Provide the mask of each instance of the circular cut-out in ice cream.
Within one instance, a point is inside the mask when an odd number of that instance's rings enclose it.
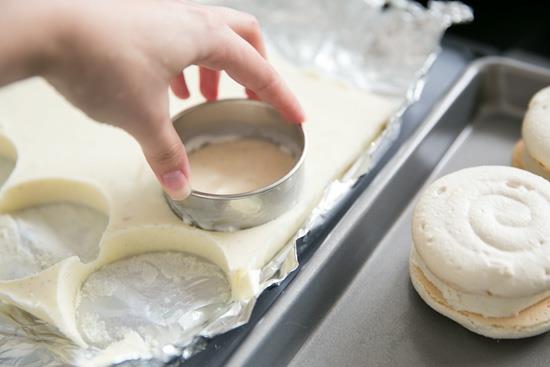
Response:
[[[78,204],[67,202],[61,202],[30,207],[10,213],[0,214],[0,276],[0,280],[10,280],[23,278],[40,272],[71,256],[78,256],[82,262],[88,263],[96,259],[99,253],[99,244],[104,231],[107,225],[108,219],[106,215],[94,209]]]
[[[82,286],[79,304],[76,313],[77,324],[80,332],[87,343],[102,348],[131,341],[134,343],[138,340],[149,348],[160,348],[176,342],[187,343],[205,323],[226,310],[231,291],[223,272],[219,267],[201,258],[182,252],[154,252],[123,259],[107,265],[90,275]]]
[[[82,262],[87,263],[95,260],[99,253],[99,242],[107,225],[108,219],[107,215],[97,210],[87,206],[67,201],[55,201],[47,203],[34,202],[31,193],[42,193],[42,188],[52,183],[48,181],[43,181],[17,187],[15,191],[22,200],[16,209],[0,213],[0,281],[15,280],[34,275],[71,256],[78,256]],[[17,157],[16,148],[7,137],[0,136],[0,187],[7,181],[16,165]],[[29,198],[28,203],[24,203],[25,197]],[[82,185],[75,181],[74,185]],[[8,194],[8,201],[12,197]]]

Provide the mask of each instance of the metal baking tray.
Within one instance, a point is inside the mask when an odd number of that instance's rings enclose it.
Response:
[[[519,340],[498,341],[476,335],[432,310],[418,296],[410,284],[408,272],[408,258],[411,241],[410,228],[411,213],[416,197],[423,187],[442,175],[467,167],[481,165],[510,165],[513,146],[520,136],[521,123],[528,101],[535,92],[550,84],[550,70],[504,58],[489,57],[474,62],[456,84],[434,108],[422,124],[384,167],[329,234],[285,291],[284,297],[279,298],[229,360],[228,366],[290,365],[295,366],[483,366],[548,365],[550,361],[550,334]]]
[[[340,243],[332,244],[335,226],[359,196],[371,183],[391,157],[393,157],[403,142],[407,140],[425,118],[432,107],[456,81],[473,57],[466,49],[454,47],[445,47],[439,55],[427,76],[426,85],[419,101],[415,103],[405,112],[400,136],[394,145],[390,148],[376,168],[362,178],[354,188],[341,207],[322,229],[298,244],[299,270],[289,275],[281,285],[270,288],[262,293],[254,309],[249,323],[222,335],[217,336],[208,342],[205,350],[183,363],[184,366],[220,366],[230,364],[241,366],[240,362],[232,362],[241,354],[256,353],[262,356],[263,365],[270,365],[276,362],[280,355],[269,354],[270,349],[264,345],[266,341],[271,347],[282,341],[295,347],[300,345],[299,339],[306,334],[302,333],[295,335],[294,331],[302,331],[301,323],[308,323],[308,318],[289,324],[289,335],[292,339],[287,342],[285,333],[265,339],[255,337],[258,332],[268,331],[266,318],[278,309],[272,305],[292,303],[296,294],[287,290],[294,287],[294,279],[311,268],[316,268],[319,262],[314,255],[324,247],[345,245]],[[360,263],[356,262],[355,270],[348,266],[345,276],[338,277],[338,286],[343,287],[352,279],[352,275],[359,267]],[[330,294],[324,290],[323,303],[329,305],[328,297],[337,296],[337,287],[332,286]],[[316,312],[315,317],[320,313]]]

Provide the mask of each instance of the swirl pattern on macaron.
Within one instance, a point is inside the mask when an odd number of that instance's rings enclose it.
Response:
[[[413,237],[415,248],[429,269],[438,277],[455,288],[466,292],[508,298],[527,297],[550,290],[550,183],[542,178],[525,171],[509,167],[486,166],[464,169],[439,179],[426,190],[417,204],[413,217]]]

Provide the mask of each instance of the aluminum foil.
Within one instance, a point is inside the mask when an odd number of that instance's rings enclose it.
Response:
[[[258,1],[250,0],[207,1],[232,7],[255,14],[263,25],[269,45],[297,66],[340,79],[356,87],[403,101],[401,107],[388,123],[381,135],[357,160],[342,179],[331,184],[326,190],[324,197],[295,236],[260,272],[261,286],[256,296],[272,284],[277,284],[298,267],[296,246],[297,240],[315,231],[324,224],[361,176],[369,172],[399,134],[403,110],[418,98],[423,87],[425,74],[435,59],[442,34],[451,24],[472,20],[472,10],[458,2],[431,2],[427,8],[409,0],[301,0]],[[175,319],[181,320],[188,316],[195,321],[188,328],[185,337],[170,344],[157,345],[155,349],[124,355],[114,353],[106,355],[98,348],[82,349],[69,342],[51,326],[14,307],[0,304],[0,365],[35,366],[55,366],[71,364],[85,364],[92,360],[104,365],[115,363],[126,365],[162,365],[169,361],[183,361],[204,348],[207,339],[242,325],[248,321],[257,298],[244,302],[227,302],[219,296],[224,294],[219,278],[208,276],[186,261],[189,279],[200,286],[188,287],[185,299],[178,307],[167,307],[166,312],[184,312]],[[98,295],[102,301],[112,306],[93,320],[99,325],[108,319],[125,327],[137,317],[124,318],[124,313],[131,313],[136,304],[133,300],[119,309],[113,308],[111,303],[125,301],[112,297],[115,293]],[[147,310],[158,306],[153,301],[162,297],[151,296],[150,289],[131,288],[141,308]],[[153,313],[136,330],[145,330],[144,334],[171,326],[160,323]],[[127,287],[135,275],[128,273],[129,279],[120,276],[115,287]],[[147,273],[139,273],[154,285],[156,278],[154,269]],[[215,297],[208,293],[209,285],[220,290]],[[83,315],[95,308],[89,305],[78,311]],[[182,281],[176,276],[163,274],[175,281]],[[117,332],[106,330],[116,339]],[[168,305],[174,300],[166,299]]]

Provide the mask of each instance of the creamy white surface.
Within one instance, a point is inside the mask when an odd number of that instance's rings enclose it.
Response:
[[[531,297],[550,290],[550,226],[547,221],[550,216],[550,183],[544,179],[526,171],[510,167],[486,166],[465,169],[446,176],[438,180],[425,190],[415,208],[413,216],[413,240],[417,251],[433,274],[457,290],[477,294],[491,294],[498,297],[511,298]]]
[[[461,311],[466,311],[476,313],[486,317],[509,317],[514,316],[523,310],[537,303],[550,296],[550,290],[537,295],[527,297],[511,298],[496,297],[486,294],[480,294],[468,293],[451,287],[440,279],[429,270],[423,260],[412,245],[410,262],[419,267],[424,275],[441,293],[445,300],[454,310]]]
[[[224,270],[230,284],[233,299],[249,299],[258,287],[260,270],[287,242],[299,227],[319,198],[328,182],[341,175],[353,160],[380,132],[388,118],[395,110],[398,102],[385,99],[301,72],[279,60],[275,62],[277,68],[300,99],[307,115],[305,131],[308,136],[309,148],[305,163],[305,185],[301,199],[292,211],[265,225],[232,233],[217,233],[204,231],[184,225],[171,211],[165,201],[160,187],[147,164],[137,143],[122,130],[103,124],[95,123],[70,105],[41,79],[32,79],[0,89],[0,153],[17,160],[16,167],[0,192],[0,211],[9,213],[38,204],[67,201],[85,204],[108,215],[109,222],[98,244],[99,254],[96,260],[86,265],[73,256],[31,277],[14,281],[0,282],[0,300],[15,304],[38,317],[55,325],[77,343],[84,344],[75,322],[75,305],[81,284],[90,274],[104,265],[129,256],[155,251],[183,251],[207,258]],[[221,97],[244,96],[243,88],[223,77],[221,87]],[[196,88],[189,101],[171,100],[171,112],[175,113],[202,100]],[[198,85],[196,68],[186,72],[189,87]]]
[[[192,169],[192,189],[213,194],[236,194],[250,192],[270,185],[290,172],[296,161],[289,152],[285,151],[279,146],[266,140],[249,138],[211,143],[191,152],[189,156]]]
[[[522,132],[522,136],[526,146],[533,158],[541,163],[546,167],[550,167],[550,87],[546,87],[533,96],[529,104],[528,109],[523,121]]]

